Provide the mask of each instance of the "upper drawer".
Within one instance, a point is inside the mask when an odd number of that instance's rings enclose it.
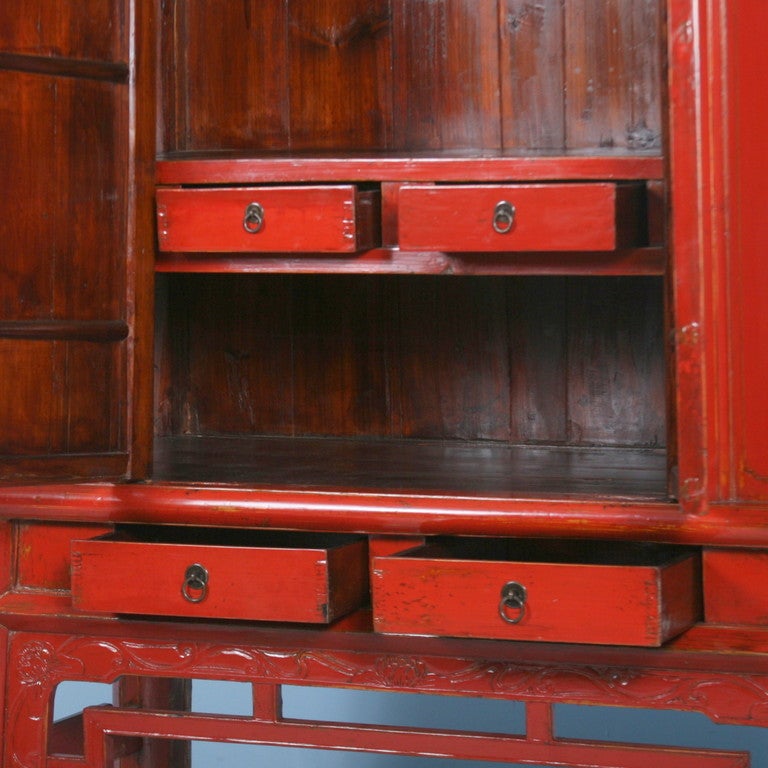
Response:
[[[165,527],[158,526],[120,531],[111,536],[72,542],[72,588],[74,605],[83,610],[100,612],[250,620],[327,623],[360,606],[368,598],[367,545],[365,539],[352,536]]]
[[[158,233],[160,250],[172,252],[313,252],[320,253],[353,252],[378,246],[380,238],[380,213],[379,192],[362,191],[353,185],[330,186],[252,187],[190,189],[162,188],[157,191]]]
[[[399,192],[398,214],[399,246],[406,250],[434,250],[450,252],[552,251],[606,251],[645,243],[645,189],[643,184],[587,183],[479,185],[404,185]]]
[[[643,646],[657,646],[691,626],[700,616],[700,572],[698,555],[687,551],[635,545],[564,542],[469,540],[430,545],[391,556],[373,558],[373,605],[375,630],[387,633]]]

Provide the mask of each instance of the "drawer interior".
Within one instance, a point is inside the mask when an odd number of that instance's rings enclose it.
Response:
[[[698,556],[698,550],[694,548],[633,541],[614,542],[572,539],[555,539],[439,537],[423,545],[397,554],[400,558],[423,558],[478,562],[489,561],[596,566],[659,567],[670,564],[684,558]]]

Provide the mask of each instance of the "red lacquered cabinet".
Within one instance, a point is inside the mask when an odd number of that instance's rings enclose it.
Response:
[[[768,24],[768,5],[756,0],[327,0],[115,0],[72,3],[8,0],[0,6],[0,366],[0,624],[2,768],[184,767],[195,739],[562,766],[746,766],[743,751],[575,740],[557,735],[556,703],[696,710],[718,721],[768,727],[768,594],[763,586],[768,554],[768,325],[763,318],[768,282],[761,258],[768,244],[762,31]],[[522,700],[527,721],[520,735],[290,718],[280,704],[284,684]],[[253,715],[237,717],[191,712],[192,680],[236,680],[253,686]],[[52,706],[60,685],[75,681],[111,683],[114,702],[55,721]]]

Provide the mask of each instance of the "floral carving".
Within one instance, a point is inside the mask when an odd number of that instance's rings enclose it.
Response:
[[[768,726],[768,676],[695,670],[506,661],[445,655],[385,654],[372,649],[282,647],[272,644],[156,641],[137,639],[15,633],[11,644],[10,665],[16,672],[9,682],[7,731],[10,765],[27,768],[38,765],[45,748],[45,729],[54,687],[64,680],[113,682],[123,675],[151,677],[227,679],[253,683],[286,684],[306,682],[318,685],[497,697],[528,702],[564,702],[701,711],[717,721]]]
[[[48,679],[54,660],[54,649],[48,642],[34,641],[23,647],[19,655],[17,663],[18,674],[22,683],[28,685],[40,685]]]
[[[422,660],[410,657],[383,657],[376,660],[375,665],[376,674],[386,687],[407,688],[417,687],[426,675],[426,667]]]

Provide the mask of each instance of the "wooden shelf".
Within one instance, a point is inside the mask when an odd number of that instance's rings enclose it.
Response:
[[[662,247],[625,249],[611,252],[529,252],[494,254],[457,254],[438,252],[413,252],[392,248],[378,248],[343,256],[323,254],[232,254],[160,253],[156,261],[155,271],[159,273],[221,273],[258,274],[263,273],[346,274],[501,275],[659,276],[665,274],[667,263],[667,250]]]
[[[212,483],[318,489],[352,488],[368,491],[511,496],[566,496],[663,500],[667,499],[666,458],[663,450],[649,449],[516,446],[484,442],[384,440],[327,438],[209,437],[180,436],[156,440],[154,481],[161,482]]]
[[[323,182],[338,181],[433,181],[438,179],[442,182],[478,181],[589,180],[659,180],[664,178],[664,157],[657,152],[628,152],[624,150],[590,150],[567,152],[534,151],[509,153],[489,152],[404,153],[328,154],[318,153],[308,154],[220,152],[186,152],[163,155],[157,162],[156,178],[159,185],[212,185],[227,184]]]

